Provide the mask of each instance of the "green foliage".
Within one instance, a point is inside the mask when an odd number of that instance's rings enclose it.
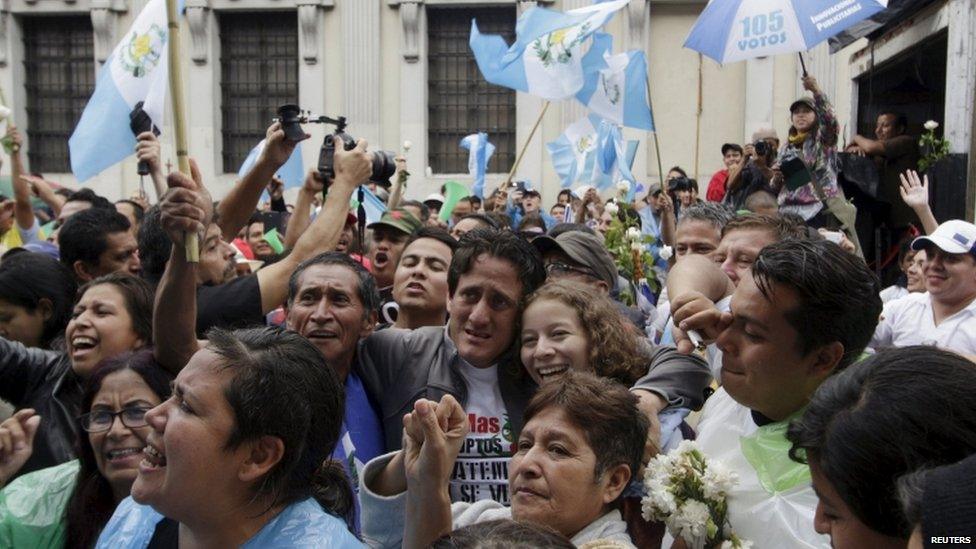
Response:
[[[919,144],[923,153],[918,163],[919,172],[925,172],[933,165],[948,154],[950,145],[946,139],[935,136],[935,129],[930,129],[923,133],[919,141]]]

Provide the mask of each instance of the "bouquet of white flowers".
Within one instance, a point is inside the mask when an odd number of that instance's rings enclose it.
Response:
[[[649,521],[663,521],[674,538],[682,538],[691,549],[719,546],[723,549],[749,549],[753,544],[736,536],[728,523],[728,507],[726,499],[729,492],[738,482],[737,474],[717,461],[708,460],[693,441],[685,440],[669,454],[657,456],[650,461],[646,469],[644,483],[647,495],[642,499],[642,516]]]

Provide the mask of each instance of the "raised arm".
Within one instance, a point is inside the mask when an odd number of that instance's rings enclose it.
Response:
[[[388,209],[393,209],[398,207],[402,198],[403,193],[406,188],[407,182],[410,175],[406,168],[406,159],[402,156],[395,157],[396,171],[393,181],[388,202]]]
[[[29,184],[20,177],[26,173],[23,165],[22,152],[22,138],[16,126],[10,125],[6,134],[13,144],[11,155],[11,174],[15,206],[15,214],[17,226],[24,231],[31,229],[36,222],[31,203],[31,193]]]
[[[938,222],[935,217],[929,205],[928,190],[928,179],[926,174],[921,181],[917,172],[913,170],[908,170],[900,175],[901,183],[899,190],[903,200],[917,215],[923,227],[925,234],[932,234],[938,226]]]
[[[223,239],[228,242],[232,241],[254,211],[262,193],[278,169],[287,162],[298,142],[287,140],[279,122],[275,122],[267,129],[264,149],[250,171],[234,186],[218,206],[219,222]],[[305,138],[311,137],[307,133]]]
[[[55,218],[60,215],[65,199],[54,192],[49,183],[42,178],[31,175],[25,174],[18,178],[30,188],[31,192],[52,209]]]
[[[153,319],[154,354],[158,362],[166,369],[176,375],[200,347],[195,331],[197,314],[196,285],[198,264],[185,261],[184,234],[195,233],[200,235],[199,242],[205,242],[204,235],[212,217],[212,203],[195,162],[191,160],[191,179],[178,172],[171,173],[168,177],[169,190],[164,196],[160,204],[162,226],[173,243],[170,258],[157,288]]]
[[[670,196],[666,192],[662,191],[665,198],[665,203],[661,213],[661,239],[664,244],[670,246],[674,246],[676,230],[676,219],[674,211],[673,202]]]
[[[303,185],[299,192],[294,211],[289,219],[286,231],[284,245],[286,250],[293,249],[299,238],[309,226],[314,197],[323,191],[323,184],[320,176],[316,170],[309,170]]]
[[[668,289],[675,328],[673,332],[675,344],[679,352],[690,353],[695,350],[696,346],[687,335],[687,330],[695,330],[709,342],[721,328],[722,314],[715,306],[718,301],[731,294],[734,289],[731,281],[712,260],[704,256],[690,255],[681,258],[672,269],[668,278]]]
[[[156,200],[160,201],[166,190],[166,177],[163,172],[161,158],[161,147],[157,137],[152,131],[141,132],[137,137],[136,154],[138,160],[147,162],[150,169],[150,177],[156,193]]]
[[[288,279],[299,263],[320,253],[333,250],[341,235],[353,190],[363,181],[367,179],[371,171],[371,162],[366,150],[367,144],[365,140],[360,139],[356,148],[349,151],[337,149],[335,153],[335,179],[331,185],[319,216],[299,237],[292,252],[281,260],[257,272],[261,295],[262,310],[268,312],[282,305],[287,297]]]
[[[825,147],[831,148],[836,146],[839,133],[839,126],[832,105],[824,92],[820,89],[816,79],[812,76],[807,76],[802,79],[804,88],[812,93],[814,98],[814,104],[818,119],[818,132],[817,137],[821,144]]]

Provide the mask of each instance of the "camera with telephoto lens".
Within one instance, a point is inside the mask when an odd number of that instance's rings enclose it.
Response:
[[[356,148],[356,139],[344,131],[347,123],[344,116],[333,118],[322,115],[316,117],[311,115],[306,111],[302,111],[297,105],[287,104],[278,108],[276,121],[280,122],[287,139],[298,142],[305,138],[305,133],[300,124],[307,123],[325,123],[334,125],[336,129],[334,133],[326,135],[321,146],[317,168],[327,185],[335,178],[334,161],[334,155],[337,147],[341,146],[344,150],[348,151]],[[387,189],[391,186],[390,179],[396,170],[395,160],[395,153],[381,150],[367,153],[371,156],[372,170],[370,180]]]

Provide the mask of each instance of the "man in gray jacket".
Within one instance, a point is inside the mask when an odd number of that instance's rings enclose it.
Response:
[[[387,451],[401,448],[403,417],[420,397],[438,401],[447,393],[455,397],[467,412],[470,429],[454,467],[451,482],[451,501],[474,501],[490,498],[507,504],[507,461],[522,425],[523,410],[537,387],[513,360],[519,321],[524,298],[543,283],[546,275],[538,251],[511,231],[478,228],[462,237],[451,264],[448,277],[450,298],[448,307],[451,317],[446,327],[430,327],[413,330],[385,330],[373,333],[360,342],[355,367],[369,394],[378,402],[385,432]],[[703,361],[660,348],[654,352],[649,373],[632,388],[641,399],[643,411],[653,418],[668,405],[700,408],[709,374]]]

